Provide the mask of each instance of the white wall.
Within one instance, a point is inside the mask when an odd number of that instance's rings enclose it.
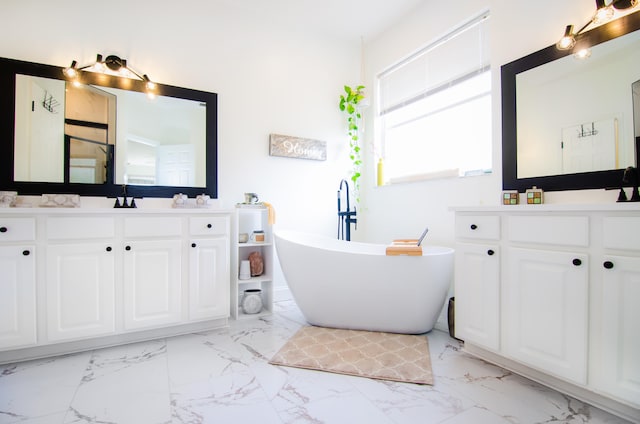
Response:
[[[573,24],[578,28],[588,21],[595,10],[593,0],[567,0],[560,2],[553,0],[524,1],[502,0],[462,0],[456,2],[455,7],[427,1],[399,24],[365,45],[366,86],[371,88],[375,86],[374,77],[386,67],[439,38],[457,26],[488,8],[491,12],[491,41],[493,140],[494,171],[492,175],[436,180],[375,188],[375,167],[372,146],[374,132],[373,123],[374,107],[367,110],[367,132],[364,137],[367,165],[362,184],[362,203],[359,215],[358,239],[383,242],[402,237],[417,237],[425,226],[431,228],[426,242],[453,246],[453,213],[447,210],[451,206],[495,205],[500,204],[501,180],[501,125],[500,66],[552,44],[562,35],[567,24]],[[574,192],[550,192],[545,194],[545,202],[569,202],[574,203],[615,202],[617,193],[600,190]]]

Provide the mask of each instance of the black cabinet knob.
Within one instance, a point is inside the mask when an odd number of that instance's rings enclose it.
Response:
[[[607,269],[612,269],[614,266],[613,262],[609,261],[605,261],[603,264],[604,268]]]
[[[197,247],[196,246],[196,243],[192,243],[191,246],[193,248]]]
[[[207,228],[212,228],[213,227],[212,224],[207,224]]]
[[[21,253],[25,256],[29,256],[30,255],[30,251],[29,250],[25,250]]]
[[[495,251],[491,249],[490,248],[487,252],[488,255],[491,256],[495,254]]]
[[[576,258],[575,259],[574,258],[572,262],[574,266],[579,266],[583,263],[582,262],[580,259]]]
[[[130,251],[131,250],[131,246],[126,246],[125,249],[126,251]]]
[[[476,230],[478,228],[476,224],[471,224],[470,226],[471,230]]]
[[[7,230],[7,227],[3,227],[5,226],[1,227],[0,228],[0,233],[4,233],[7,232],[8,228]]]
[[[112,250],[112,247],[108,246],[107,248],[106,246],[106,251],[109,252],[113,251]]]

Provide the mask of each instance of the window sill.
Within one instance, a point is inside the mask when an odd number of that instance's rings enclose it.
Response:
[[[473,177],[475,176],[492,175],[492,169],[465,172],[465,175],[459,175],[459,169],[450,169],[435,172],[411,175],[392,178],[385,182],[384,186],[396,185],[410,183],[444,179]]]

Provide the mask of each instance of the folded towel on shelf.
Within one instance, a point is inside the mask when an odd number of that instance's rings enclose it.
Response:
[[[268,221],[269,225],[273,225],[275,224],[276,216],[274,207],[271,204],[267,202],[263,202],[264,206],[267,208],[268,212]]]

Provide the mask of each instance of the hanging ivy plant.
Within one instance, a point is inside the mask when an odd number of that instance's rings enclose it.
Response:
[[[350,146],[350,157],[352,164],[352,170],[351,179],[354,184],[354,189],[357,194],[359,191],[359,179],[361,175],[361,167],[362,163],[361,156],[361,149],[359,141],[359,126],[362,117],[358,105],[364,98],[364,86],[360,85],[354,88],[344,85],[345,94],[340,95],[339,109],[347,114],[348,133]],[[358,198],[356,193],[356,200]]]

